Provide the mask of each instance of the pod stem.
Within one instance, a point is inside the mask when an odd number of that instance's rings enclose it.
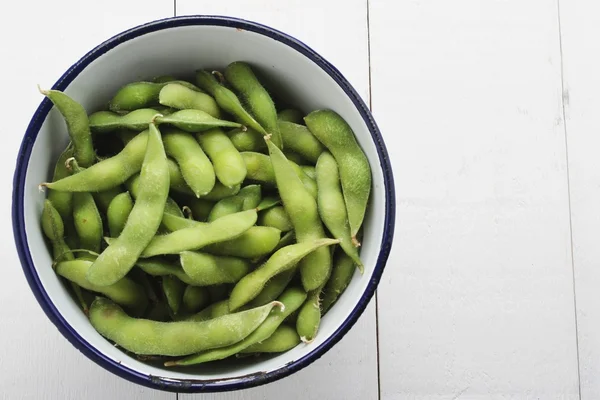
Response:
[[[186,218],[194,220],[193,219],[193,213],[190,207],[186,206],[184,206],[182,207],[182,211],[186,216]]]
[[[38,83],[37,85],[38,90],[42,95],[46,96],[50,93],[48,92],[50,91],[42,89],[40,85]]]
[[[212,71],[212,74],[217,77],[217,78],[221,84],[225,82],[225,78],[223,74],[219,71],[216,70]]]
[[[352,242],[355,247],[360,247],[361,245],[361,244],[357,239],[355,234],[353,237],[352,235]]]

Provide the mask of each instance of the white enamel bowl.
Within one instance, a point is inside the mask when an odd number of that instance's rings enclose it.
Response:
[[[225,362],[189,369],[168,369],[143,363],[131,357],[112,345],[95,331],[50,266],[52,262],[39,223],[44,196],[38,189],[39,184],[50,179],[55,161],[67,142],[63,119],[47,100],[43,100],[35,113],[25,134],[17,159],[13,191],[13,218],[14,234],[23,269],[33,293],[47,315],[65,337],[86,356],[106,369],[135,383],[163,390],[185,392],[201,392],[234,390],[263,384],[282,378],[303,368],[321,356],[346,334],[364,310],[375,290],[385,266],[393,239],[395,207],[392,171],[383,140],[367,107],[340,72],[306,45],[283,33],[262,25],[229,17],[195,16],[173,18],[152,22],[124,32],[99,45],[68,70],[53,87],[65,92],[83,104],[88,111],[97,110],[123,84],[164,74],[189,75],[199,68],[221,68],[236,60],[248,61],[271,79],[270,83],[306,113],[316,109],[329,108],[339,113],[350,125],[370,162],[373,178],[371,203],[366,218],[361,256],[365,266],[365,275],[356,274],[345,293],[324,318],[315,341],[308,345],[302,344],[288,352],[263,359]]]

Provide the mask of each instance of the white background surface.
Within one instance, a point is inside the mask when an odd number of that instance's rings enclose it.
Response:
[[[149,390],[129,383],[101,369],[73,348],[47,319],[28,288],[14,248],[10,215],[12,179],[18,146],[31,116],[41,99],[35,84],[50,87],[71,64],[100,42],[121,31],[147,21],[177,14],[222,14],[250,19],[281,29],[307,43],[339,68],[373,109],[392,158],[397,192],[396,241],[375,300],[350,333],[319,361],[287,379],[244,392],[179,398],[240,399],[600,399],[600,212],[600,56],[600,3],[590,0],[534,0],[359,0],[221,1],[165,0],[91,1],[57,0],[50,2],[13,2],[1,18],[2,125],[2,240],[0,244],[4,272],[0,281],[0,398],[123,399],[176,399],[176,395]]]

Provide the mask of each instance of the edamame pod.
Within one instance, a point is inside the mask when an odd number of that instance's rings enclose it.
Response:
[[[80,172],[51,183],[43,183],[42,185],[53,190],[73,192],[94,192],[106,190],[113,188],[123,183],[141,169],[145,154],[148,141],[148,131],[145,131],[132,138],[122,151],[116,155],[99,162]]]
[[[238,61],[228,65],[224,72],[225,77],[235,90],[239,92],[243,102],[257,121],[264,129],[268,133],[272,135],[272,140],[278,147],[283,148],[282,140],[277,122],[277,113],[274,103],[269,94],[257,78],[249,64]]]
[[[197,286],[206,286],[227,283],[236,283],[250,271],[250,263],[246,260],[234,257],[218,256],[200,252],[185,251],[180,253],[180,262],[182,267],[185,272],[194,282]]]
[[[303,118],[303,114],[300,110],[292,109],[284,109],[278,113],[278,121],[292,122],[293,123],[298,124],[302,124],[304,123]],[[285,146],[285,142],[284,140],[284,144]]]
[[[298,345],[302,341],[295,329],[287,325],[280,325],[274,333],[268,338],[262,342],[256,343],[242,350],[240,353],[281,353],[290,350]]]
[[[75,227],[79,240],[80,247],[97,253],[100,252],[103,233],[103,226],[102,219],[91,193],[83,192],[78,192],[73,194],[73,219]]]
[[[183,294],[185,287],[183,283],[178,279],[172,276],[168,275],[163,277],[162,282],[162,287],[165,298],[170,309],[173,315],[177,315],[181,306],[183,298]]]
[[[162,277],[171,275],[177,278],[186,284],[191,285],[196,285],[195,281],[185,273],[181,266],[175,264],[163,258],[157,257],[150,258],[136,260],[136,266],[149,275]]]
[[[248,185],[240,190],[240,192],[236,195],[225,198],[216,203],[212,209],[208,217],[208,221],[211,222],[217,219],[230,214],[251,209],[256,209],[261,199],[261,189],[259,185]]]
[[[364,271],[364,267],[359,255],[358,248],[353,245],[351,236],[346,207],[340,184],[339,173],[337,164],[333,156],[328,151],[324,151],[318,159],[316,168],[317,176],[318,194],[317,201],[319,214],[323,222],[333,236],[341,240],[340,246],[356,264],[362,274]]]
[[[183,251],[194,250],[198,250],[210,244],[217,243],[232,239],[238,237],[255,224],[257,218],[257,214],[255,210],[248,210],[223,217],[211,223],[205,224],[183,229],[161,236],[155,236],[144,249],[141,254],[142,259],[157,255],[172,254],[178,254]]]
[[[183,308],[186,313],[193,313],[197,312],[207,305],[209,304],[210,298],[208,291],[205,287],[200,287],[188,285],[185,289],[182,302]]]
[[[68,192],[63,192],[54,190],[50,190],[48,194],[48,198],[61,216],[63,222],[72,221],[72,193]],[[66,165],[66,161],[73,156],[73,148],[71,144],[69,144],[59,157],[55,165],[53,177],[52,181],[55,182],[63,178],[70,176],[71,174]]]
[[[177,111],[169,115],[157,117],[155,120],[157,124],[169,124],[190,133],[202,132],[214,128],[221,127],[239,128],[243,126],[239,123],[218,119],[203,111],[199,110],[193,110],[189,109]]]
[[[202,148],[213,163],[216,176],[221,183],[229,188],[241,184],[246,176],[246,166],[239,152],[234,146],[230,139],[221,129],[216,128],[195,135]]]
[[[202,322],[183,321],[173,322],[159,322],[148,320],[131,318],[116,304],[106,298],[97,298],[92,304],[90,311],[90,321],[92,325],[101,335],[134,354],[144,355],[185,356],[209,349],[227,346],[241,341],[256,329],[266,319],[273,308],[283,306],[278,302],[274,302],[262,307],[228,315]]]
[[[270,226],[278,229],[283,232],[287,232],[293,229],[292,224],[283,206],[277,206],[269,209],[260,213],[258,220],[258,224],[264,226]]]
[[[234,287],[230,295],[229,302],[229,306],[230,310],[234,311],[247,303],[256,297],[272,277],[294,267],[301,260],[318,249],[323,248],[330,252],[326,247],[340,242],[335,239],[319,239],[317,240],[304,242],[284,247],[276,252],[261,266],[240,280]]]
[[[202,196],[202,199],[212,201],[217,201],[230,196],[237,194],[241,190],[241,185],[236,185],[232,187],[228,187],[222,184],[221,182],[217,181],[214,186],[213,190],[204,196]]]
[[[245,110],[237,96],[230,90],[219,84],[213,75],[206,71],[200,70],[196,72],[196,82],[198,86],[205,90],[214,97],[218,105],[225,111],[233,115],[246,126],[258,132],[263,135],[267,135],[267,133],[261,125],[256,121],[252,115]]]
[[[258,152],[266,150],[266,144],[264,140],[264,136],[260,133],[252,129],[242,130],[244,129],[234,129],[227,134],[236,149],[241,152],[245,151],[254,152]]]
[[[316,171],[315,167],[306,165],[301,165],[300,167],[304,173],[310,177],[311,179],[316,180]]]
[[[318,212],[316,201],[307,190],[279,148],[267,140],[270,155],[275,173],[279,193],[286,212],[292,222],[298,243],[311,242],[317,239],[326,237]],[[316,250],[301,261],[299,265],[303,285],[306,291],[314,290],[326,283],[331,270],[331,254],[329,249],[321,248]]]
[[[237,238],[212,244],[203,248],[203,251],[211,254],[238,257],[250,259],[254,259],[260,257],[270,254],[279,242],[281,232],[277,229],[271,227],[253,226]]]
[[[279,121],[278,125],[281,133],[282,138],[286,151],[293,151],[312,163],[316,163],[318,158],[325,148],[306,126],[284,121]]]
[[[257,211],[263,211],[281,204],[281,199],[277,197],[271,196],[264,196],[261,201],[257,207]]]
[[[56,90],[41,90],[39,91],[51,101],[64,118],[71,141],[73,145],[73,155],[78,162],[83,167],[88,167],[95,163],[96,159],[87,113],[83,106],[63,92]]]
[[[261,291],[252,301],[247,304],[250,308],[264,305],[278,298],[278,296],[287,288],[297,270],[295,267],[278,274],[268,281]]]
[[[188,88],[178,83],[169,83],[160,90],[159,97],[159,104],[177,109],[194,109],[203,111],[215,118],[220,118],[221,114],[220,110],[215,100],[210,96],[205,93],[199,92]]]
[[[356,236],[362,225],[370,195],[372,177],[368,159],[358,144],[351,128],[343,118],[332,110],[320,110],[312,112],[304,118],[308,128],[331,153],[334,157],[339,167],[340,179],[347,210],[351,234],[355,245],[359,245]]]
[[[147,147],[140,176],[141,188],[123,231],[99,256],[89,270],[87,276],[90,283],[101,286],[113,284],[124,276],[132,268],[142,252],[148,245],[159,228],[168,195],[169,185],[169,175],[166,157],[159,130],[154,124],[150,124],[149,133],[147,137]]]
[[[70,260],[74,258],[67,245],[64,240],[64,226],[63,221],[55,207],[53,205],[51,201],[46,199],[44,202],[44,206],[42,211],[41,222],[43,232],[50,242],[53,250],[53,258],[55,261]]]
[[[95,201],[98,208],[101,212],[106,213],[111,202],[115,197],[123,192],[123,188],[119,185],[115,187],[107,190],[96,192],[92,192]]]
[[[315,290],[310,292],[306,301],[300,309],[296,322],[296,330],[301,340],[305,343],[311,343],[315,338],[319,328],[321,319],[320,298],[322,290],[320,287]]]
[[[331,276],[323,290],[321,306],[323,314],[325,314],[341,295],[350,283],[355,272],[355,267],[354,262],[345,252],[338,249],[334,257],[334,263]]]
[[[116,303],[121,305],[126,308],[135,315],[140,315],[146,308],[148,302],[144,288],[126,276],[112,285],[104,286],[98,286],[89,282],[86,277],[87,273],[93,262],[93,261],[82,259],[75,259],[77,260],[64,261],[57,264],[56,271],[59,275],[87,290],[105,295]]]
[[[201,147],[193,136],[188,133],[178,130],[167,130],[162,136],[166,154],[174,159],[177,163],[181,171],[183,177],[188,186],[192,189],[193,193],[198,197],[208,194],[214,187],[216,179],[213,166]]]
[[[238,257],[252,259],[263,256],[272,252],[280,242],[280,236],[281,232],[277,228],[258,226],[252,226],[239,236],[233,239],[209,245],[203,248],[203,252],[207,252],[213,254],[218,255]],[[201,225],[207,225],[205,223],[171,215],[164,214],[163,217],[163,224],[172,232],[182,229],[189,228]]]
[[[99,111],[94,113],[89,116],[90,129],[94,132],[103,133],[111,132],[120,129],[126,129],[140,132],[146,130],[154,117],[159,114],[155,109],[147,108],[135,110],[123,115],[108,111]]]
[[[276,179],[273,165],[269,156],[261,153],[251,152],[242,152],[241,155],[246,165],[247,173],[247,179],[269,185],[276,185]],[[301,168],[295,163],[288,160],[288,162],[302,182],[305,187],[315,199],[317,196],[317,187],[316,182],[303,172]]]
[[[270,314],[258,328],[243,340],[230,346],[206,351],[186,358],[181,360],[165,362],[165,366],[175,366],[192,365],[226,358],[242,351],[248,347],[266,342],[278,329],[285,319],[288,316],[300,307],[306,299],[306,293],[299,289],[295,288],[290,288],[284,292],[278,300],[284,306],[280,309],[273,309]]]
[[[162,88],[169,83],[177,83],[185,86],[193,90],[199,90],[196,86],[188,82],[182,81],[173,81],[160,83],[140,81],[127,84],[119,89],[109,103],[109,109],[115,112],[130,111],[153,106],[158,104],[159,94]]]

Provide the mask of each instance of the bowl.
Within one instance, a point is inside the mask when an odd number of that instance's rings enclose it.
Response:
[[[270,77],[269,85],[307,113],[318,108],[329,108],[339,113],[351,126],[371,165],[373,182],[370,204],[365,220],[361,254],[365,267],[364,276],[356,272],[351,283],[338,301],[324,317],[315,341],[310,344],[301,344],[288,352],[257,360],[240,359],[235,363],[225,361],[188,370],[173,370],[139,361],[115,347],[96,332],[51,267],[52,259],[44,240],[39,220],[45,196],[37,185],[50,179],[55,161],[68,142],[64,122],[49,100],[44,99],[34,114],[25,134],[18,154],[14,176],[12,213],[14,236],[23,271],[39,304],[64,337],[90,359],[109,371],[132,382],[153,388],[176,392],[210,392],[242,389],[275,381],[300,370],[320,357],[340,340],[352,327],[364,310],[375,291],[384,269],[392,245],[395,216],[394,184],[391,166],[383,139],[371,114],[362,99],[338,70],[308,46],[286,34],[261,24],[229,17],[211,16],[185,16],[154,21],[126,31],[104,42],[85,55],[58,80],[53,88],[64,91],[79,102],[90,112],[97,110],[108,101],[118,88],[127,83],[165,74],[185,76],[200,68],[222,68],[231,62],[241,60],[251,63],[261,75]]]

